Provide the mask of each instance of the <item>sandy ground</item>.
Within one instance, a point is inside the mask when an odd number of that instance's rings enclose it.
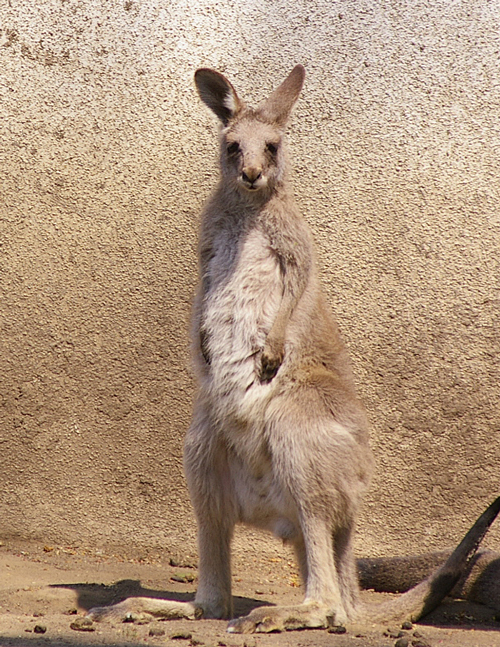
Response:
[[[491,647],[500,646],[500,624],[492,610],[463,602],[448,600],[422,623],[404,631],[398,626],[358,625],[342,635],[332,634],[325,630],[312,630],[277,634],[238,636],[227,634],[225,621],[153,621],[147,624],[119,623],[93,623],[86,632],[74,628],[90,607],[118,601],[130,595],[147,595],[185,600],[192,599],[196,586],[196,565],[185,561],[172,566],[168,555],[133,559],[72,547],[33,545],[18,545],[6,542],[0,546],[0,646],[20,647],[106,645],[110,646],[163,645],[186,647],[205,645],[209,647],[281,647],[285,645],[300,647],[318,647],[329,645],[337,647],[392,647],[406,643],[414,647]],[[290,603],[301,599],[296,566],[285,558],[253,558],[236,557],[233,576],[237,613],[241,614],[261,604]],[[363,592],[364,599],[375,603],[385,598],[382,594]]]

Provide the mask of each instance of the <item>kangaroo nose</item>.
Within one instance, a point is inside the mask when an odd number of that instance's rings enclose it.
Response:
[[[245,167],[242,172],[242,179],[250,184],[252,184],[256,181],[261,177],[262,173],[261,169],[254,167]]]

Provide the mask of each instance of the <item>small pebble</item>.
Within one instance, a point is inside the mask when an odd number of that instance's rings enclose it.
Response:
[[[174,558],[170,558],[169,563],[171,566],[179,568],[189,568],[193,569],[197,568],[197,566],[195,562],[188,560],[182,560]]]
[[[395,643],[394,647],[408,647],[409,645],[410,640],[408,636],[405,636],[398,638]]]
[[[178,632],[173,634],[169,637],[173,640],[191,640],[192,638],[192,634],[188,632]]]
[[[93,622],[90,618],[84,617],[79,617],[73,621],[70,625],[70,629],[77,631],[86,631],[90,632],[95,631],[95,627]]]
[[[412,623],[408,621],[404,621],[401,627],[404,630],[411,630],[413,627]]]
[[[165,630],[161,625],[157,624],[152,626],[149,630],[149,636],[157,637],[166,635],[165,634]]]
[[[190,583],[194,581],[195,577],[193,574],[175,574],[170,577],[172,581],[184,583]]]
[[[36,624],[33,629],[34,633],[38,634],[42,634],[46,633],[47,629],[48,628],[44,625]]]

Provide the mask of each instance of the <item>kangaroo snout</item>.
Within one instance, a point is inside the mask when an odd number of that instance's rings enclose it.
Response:
[[[260,168],[250,167],[245,167],[242,172],[242,177],[246,182],[252,183],[259,179],[262,175],[262,171]]]
[[[262,167],[252,167],[248,166],[243,168],[241,176],[244,181],[251,184],[259,180],[262,176]]]
[[[245,187],[252,190],[255,190],[265,185],[265,183],[262,172],[262,168],[258,167],[244,167],[241,173],[241,180]]]

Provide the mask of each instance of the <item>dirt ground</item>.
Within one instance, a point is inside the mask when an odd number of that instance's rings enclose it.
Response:
[[[153,621],[146,624],[124,623],[94,623],[84,631],[76,627],[90,607],[118,601],[130,595],[147,595],[185,600],[192,599],[196,586],[196,563],[185,559],[179,562],[167,555],[150,555],[133,559],[116,554],[105,554],[78,547],[27,545],[5,542],[0,547],[0,647],[81,647],[87,645],[127,646],[148,645],[190,647],[197,645],[209,647],[323,647],[390,647],[407,644],[413,647],[489,647],[500,646],[500,622],[495,611],[461,601],[448,600],[422,623],[405,630],[398,626],[357,625],[340,635],[321,630],[242,636],[226,634],[226,621]],[[237,613],[242,614],[261,604],[290,603],[301,599],[296,564],[285,558],[247,558],[236,556],[233,577]],[[364,600],[375,603],[384,599],[384,595],[363,591]]]

